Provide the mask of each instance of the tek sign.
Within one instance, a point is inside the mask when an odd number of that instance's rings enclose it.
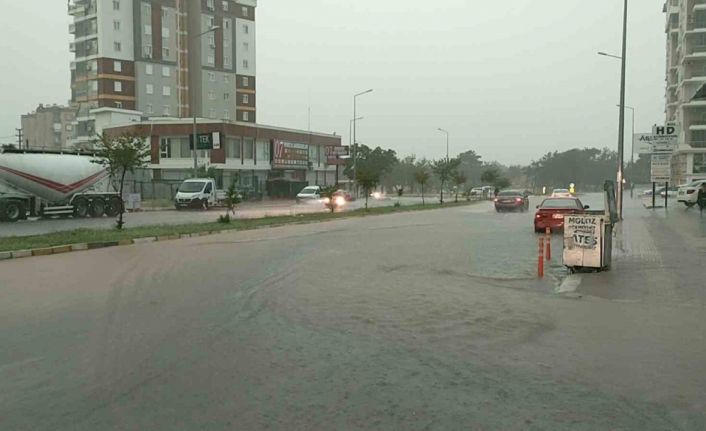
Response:
[[[200,134],[196,135],[197,140],[197,144],[196,146],[197,150],[209,150],[213,149],[217,150],[221,148],[221,137],[219,132],[212,132],[214,133]],[[190,150],[193,150],[193,135],[190,135]]]

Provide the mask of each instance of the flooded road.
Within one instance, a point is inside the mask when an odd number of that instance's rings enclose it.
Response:
[[[533,213],[496,214],[489,202],[469,207],[333,221],[15,261],[0,263],[0,429],[62,430],[131,429],[207,430],[260,429],[551,430],[701,430],[706,428],[706,324],[703,303],[675,300],[666,305],[643,298],[629,302],[555,294],[558,277],[535,279],[537,238],[532,229]]]

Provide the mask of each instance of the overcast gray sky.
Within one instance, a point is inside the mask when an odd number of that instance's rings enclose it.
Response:
[[[619,60],[598,56],[596,51],[620,52],[622,0],[507,0],[500,2],[468,0],[358,0],[354,2],[338,0],[260,0],[258,8],[258,109],[259,123],[307,129],[309,105],[313,130],[342,134],[347,143],[353,93],[373,88],[374,93],[359,98],[359,115],[365,116],[358,129],[358,142],[392,148],[400,155],[439,157],[445,153],[445,137],[435,129],[441,127],[450,130],[452,155],[471,148],[488,160],[525,164],[549,151],[589,146],[616,148],[618,115]],[[0,142],[9,142],[22,113],[31,111],[39,103],[66,103],[69,97],[69,20],[65,0],[0,0],[4,14],[0,15],[0,75],[3,84],[0,93]],[[664,121],[664,85],[665,45],[663,0],[632,0],[629,23],[627,104],[637,108],[637,131],[650,129],[652,124]]]

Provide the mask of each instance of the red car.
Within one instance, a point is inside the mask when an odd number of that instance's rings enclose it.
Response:
[[[575,198],[547,198],[541,204],[537,206],[537,211],[534,220],[534,226],[535,232],[544,232],[548,226],[552,231],[559,230],[563,230],[564,220],[564,216],[568,214],[580,214],[585,213],[589,206],[583,205],[579,199]]]

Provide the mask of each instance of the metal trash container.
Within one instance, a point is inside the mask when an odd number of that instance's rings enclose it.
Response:
[[[573,272],[590,270],[597,271],[607,270],[611,267],[612,235],[612,225],[609,218],[602,214],[577,214],[564,216],[564,237],[563,264]]]
[[[606,181],[604,185],[604,201],[605,209],[601,211],[588,211],[583,214],[565,215],[564,220],[564,237],[563,264],[573,272],[590,270],[595,271],[601,271],[610,269],[612,261],[612,245],[613,227],[618,221],[615,191],[615,184],[611,181]]]

